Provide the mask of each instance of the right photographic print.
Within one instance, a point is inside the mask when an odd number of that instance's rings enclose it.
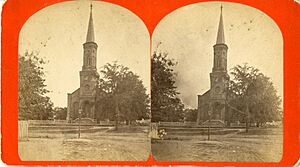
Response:
[[[157,26],[153,33],[152,44],[151,71],[151,144],[153,158],[158,161],[239,162],[278,162],[282,159],[283,141],[283,79],[283,39],[280,29],[268,15],[255,8],[237,3],[217,2],[198,3],[179,8],[164,17]]]

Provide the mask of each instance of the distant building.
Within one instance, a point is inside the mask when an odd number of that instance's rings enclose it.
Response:
[[[79,114],[79,110],[81,107],[82,111],[81,115],[83,118],[87,118],[96,119],[96,105],[97,91],[99,79],[99,75],[96,68],[97,64],[97,50],[98,46],[95,42],[94,30],[92,12],[92,5],[91,5],[89,21],[87,33],[86,41],[83,45],[84,52],[83,55],[83,64],[82,69],[79,73],[80,77],[80,87],[72,93],[68,93],[67,106],[67,120],[69,121],[78,118]]]
[[[209,122],[223,127],[226,123],[225,116],[228,112],[226,105],[226,95],[227,97],[226,89],[228,88],[229,80],[229,76],[227,72],[227,53],[228,47],[225,43],[224,28],[223,23],[222,8],[221,6],[221,11],[218,30],[217,39],[216,44],[213,46],[214,50],[214,56],[212,72],[210,74],[210,89],[203,94],[198,96],[198,109],[197,124],[209,124]]]

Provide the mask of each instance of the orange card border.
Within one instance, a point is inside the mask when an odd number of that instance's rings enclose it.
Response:
[[[300,92],[299,71],[297,68],[300,64],[299,58],[300,22],[300,4],[290,0],[226,0],[222,2],[235,2],[251,6],[260,10],[272,18],[278,25],[282,33],[284,41],[284,128],[283,157],[280,162],[159,162],[152,159],[150,154],[148,161],[140,162],[90,161],[21,161],[18,155],[18,128],[17,124],[18,118],[18,47],[19,32],[28,18],[36,12],[50,5],[66,1],[64,0],[9,0],[3,5],[2,18],[1,58],[2,62],[1,75],[1,86],[2,90],[1,95],[2,108],[1,117],[1,128],[2,136],[1,157],[4,163],[12,165],[144,165],[148,166],[157,165],[185,165],[218,166],[291,166],[295,164],[299,158],[300,148],[299,118],[300,108],[299,96]],[[208,0],[104,0],[104,2],[108,2],[119,5],[130,10],[142,19],[147,27],[151,36],[155,27],[164,16],[178,8],[190,4],[202,2],[208,2]]]

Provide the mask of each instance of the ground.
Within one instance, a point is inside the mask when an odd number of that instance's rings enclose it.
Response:
[[[120,127],[119,131],[114,131],[113,127],[107,128],[93,129],[83,130],[79,140],[77,133],[74,133],[74,129],[68,133],[59,133],[56,128],[50,127],[53,129],[51,133],[43,133],[38,127],[34,133],[30,133],[30,137],[28,141],[19,141],[19,155],[22,160],[60,160],[64,161],[73,160],[121,161],[146,161],[150,154],[150,149],[152,149],[152,154],[154,159],[160,161],[199,161],[203,162],[208,161],[255,162],[277,162],[281,160],[282,154],[282,128],[251,128],[247,134],[244,129],[228,129],[213,133],[210,137],[210,141],[207,141],[207,134],[202,134],[207,131],[203,130],[188,128],[173,128],[173,132],[167,129],[167,135],[161,140],[153,139],[151,143],[147,132],[147,127],[124,128]]]
[[[282,128],[253,128],[246,134],[242,128],[239,131],[224,135],[212,135],[210,141],[207,141],[207,135],[195,135],[187,137],[177,137],[170,140],[167,139],[163,140],[152,140],[152,150],[153,156],[155,160],[164,161],[205,161],[250,162],[277,162],[281,160],[282,154]]]
[[[144,161],[148,159],[150,152],[150,140],[147,136],[147,133],[139,130],[134,131],[116,132],[112,130],[104,131],[89,133],[82,133],[80,139],[76,138],[79,136],[75,133],[67,134],[49,134],[41,133],[31,134],[28,141],[19,141],[19,155],[22,160],[84,160],[111,161]]]

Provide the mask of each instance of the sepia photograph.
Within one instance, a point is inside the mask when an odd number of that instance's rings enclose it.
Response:
[[[151,141],[149,136],[150,114],[150,38],[148,30],[140,18],[125,8],[105,2],[87,1],[69,1],[55,4],[42,9],[30,17],[23,26],[19,34],[18,78],[18,151],[20,159],[24,161],[146,161],[150,155]]]
[[[274,21],[266,14],[257,9],[237,3],[219,2],[206,2],[188,5],[177,9],[164,17],[156,27],[153,34],[151,66],[151,127],[152,131],[151,149],[153,157],[156,161],[213,162],[278,162],[282,159],[283,141],[283,129],[282,125],[283,117],[283,41],[281,31]]]
[[[266,14],[257,9],[242,4],[225,2],[205,2],[192,4],[176,9],[164,17],[155,28],[151,38],[143,21],[128,9],[105,2],[87,1],[69,1],[55,4],[42,9],[31,16],[23,26],[19,34],[18,77],[18,151],[20,159],[26,161],[146,161],[151,154],[156,161],[197,162],[278,162],[282,159],[283,143],[283,41],[281,32],[276,23]]]
[[[170,0],[70,0],[7,0],[2,2],[1,31],[1,154],[2,165],[74,165],[89,166],[93,165],[138,166],[174,166],[178,165],[197,166],[296,166],[300,164],[299,115],[300,105],[298,103],[300,79],[297,74],[300,61],[298,52],[300,35],[300,8],[298,0],[271,0],[266,3],[260,0],[221,1],[197,0]]]

